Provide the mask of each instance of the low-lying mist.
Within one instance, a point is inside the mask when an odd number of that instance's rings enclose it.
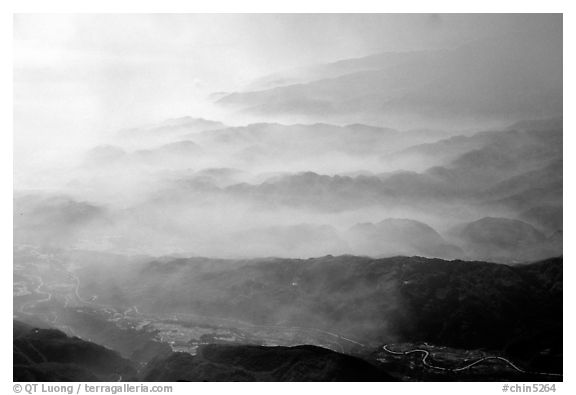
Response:
[[[301,257],[347,254],[379,256],[418,255],[446,258],[486,258],[512,262],[561,254],[561,224],[549,220],[561,206],[561,124],[551,121],[514,125],[494,131],[471,133],[404,131],[361,125],[337,126],[325,124],[297,125],[259,124],[236,127],[186,117],[142,130],[139,149],[125,140],[127,133],[133,140],[141,130],[121,131],[111,144],[90,149],[76,165],[58,173],[56,187],[49,190],[20,191],[15,194],[15,234],[17,243],[36,243],[75,248],[153,255],[174,254],[233,258],[268,257]],[[494,241],[487,241],[482,232],[494,232],[494,226],[518,233],[519,237],[495,249]],[[459,230],[490,216],[501,221],[484,230],[480,221],[465,239]],[[540,215],[525,215],[535,209]],[[525,240],[524,234],[538,234]]]
[[[562,72],[561,19],[551,16],[537,25],[526,24],[524,34],[511,31],[498,37],[486,37],[450,47],[406,52],[386,52],[274,73],[243,85],[230,84],[231,91],[210,95],[202,118],[186,116],[100,135],[77,144],[80,134],[65,144],[61,155],[16,155],[15,242],[130,253],[200,255],[214,257],[306,257],[333,254],[351,254],[376,256],[407,255],[520,262],[562,254]]]

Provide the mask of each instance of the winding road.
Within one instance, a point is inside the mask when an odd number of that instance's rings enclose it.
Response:
[[[416,353],[420,353],[423,355],[421,360],[423,365],[429,368],[442,371],[453,372],[460,372],[482,363],[488,360],[498,360],[503,362],[517,371],[524,374],[542,375],[551,376],[562,377],[562,374],[554,373],[535,372],[527,371],[519,367],[509,360],[503,357],[495,356],[490,356],[481,358],[473,362],[458,368],[448,368],[435,365],[428,362],[428,358],[430,355],[430,351],[423,349],[415,349],[401,352],[390,350],[389,345],[385,345],[381,348],[386,352],[390,354],[403,356]]]
[[[21,306],[19,310],[22,314],[31,315],[33,314],[25,311],[29,306],[36,305],[40,303],[50,301],[52,298],[52,293],[45,291],[40,290],[44,285],[43,279],[39,276],[34,275],[35,276],[30,276],[38,280],[38,284],[32,293],[39,295],[47,295],[40,299],[28,301]]]

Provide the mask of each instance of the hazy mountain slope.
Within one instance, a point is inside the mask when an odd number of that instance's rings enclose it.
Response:
[[[553,162],[535,170],[529,170],[518,175],[509,178],[494,185],[484,193],[492,199],[501,199],[521,193],[536,186],[553,188],[553,185],[562,184],[563,176],[563,163],[561,159]],[[561,199],[561,190],[557,197]]]
[[[539,338],[537,347],[526,345],[526,352],[536,354],[548,347],[556,347],[561,339],[561,308],[555,306],[561,286],[554,286],[562,277],[561,258],[540,265],[537,273],[529,270],[531,265],[515,267],[482,262],[448,261],[433,259],[400,257],[381,259],[341,256],[303,260],[285,259],[266,259],[250,261],[215,261],[207,259],[184,259],[135,265],[124,275],[110,275],[106,266],[86,266],[78,272],[84,282],[84,292],[97,295],[101,303],[137,305],[140,310],[163,314],[178,312],[220,317],[263,325],[306,326],[335,332],[363,342],[424,341],[466,348],[502,349],[520,339]]]
[[[456,239],[460,240],[464,248],[472,258],[477,259],[520,261],[532,259],[542,259],[562,252],[561,246],[552,244],[546,235],[527,223],[518,220],[503,218],[486,217],[476,221],[456,227],[452,232]]]
[[[252,82],[245,87],[243,91],[258,91],[276,88],[284,86],[309,83],[317,80],[329,78],[335,78],[359,72],[378,70],[389,69],[407,64],[423,58],[438,56],[432,51],[415,51],[411,52],[394,52],[380,53],[360,58],[346,59],[320,65],[314,65],[281,72],[265,76]]]
[[[319,79],[309,83],[286,86],[262,91],[234,93],[218,100],[220,104],[233,105],[254,113],[272,115],[300,115],[321,118],[345,118],[349,116],[386,119],[421,119],[430,124],[443,118],[447,121],[476,120],[510,120],[528,117],[556,116],[562,113],[562,47],[548,37],[528,38],[518,34],[485,41],[476,42],[449,51],[424,52],[408,61],[392,65],[384,63],[380,69],[356,72],[333,78]]]
[[[420,255],[447,258],[462,255],[462,251],[457,247],[448,243],[431,227],[421,222],[405,219],[388,218],[376,224],[370,223],[357,224],[348,231],[350,242],[353,252],[375,256],[412,255]]]
[[[530,223],[532,223],[541,228],[548,231],[556,231],[563,228],[563,210],[562,206],[545,205],[541,206],[536,206],[520,214],[520,219]]]
[[[415,144],[433,141],[438,138],[438,134],[445,136],[448,133],[414,131],[400,132],[393,129],[356,123],[343,126],[322,123],[304,124],[293,124],[257,123],[239,127],[232,127],[185,137],[203,147],[212,159],[221,161],[220,165],[250,169],[261,172],[265,169],[269,171],[289,171],[293,170],[337,172],[363,170],[370,166],[376,169],[391,169],[376,159],[381,155],[399,150]]]
[[[376,204],[388,204],[392,201],[420,201],[427,199],[428,204],[432,204],[435,200],[466,199],[470,202],[481,199],[504,197],[532,188],[545,186],[553,181],[561,181],[562,129],[543,129],[478,133],[471,136],[462,136],[411,148],[407,160],[417,167],[435,164],[420,173],[402,171],[383,173],[378,176],[364,175],[352,177],[309,172],[286,174],[271,178],[260,184],[246,184],[229,187],[225,192],[241,197],[246,195],[253,200],[272,201],[276,204],[317,206],[338,209]],[[336,150],[325,141],[312,151]],[[388,137],[384,136],[382,140],[366,141],[376,150],[381,150],[376,142],[386,143]],[[245,138],[240,133],[227,134],[227,139]],[[269,129],[261,129],[263,142],[268,138]],[[304,141],[308,151],[311,147],[308,137],[317,135],[311,132]],[[382,160],[387,167],[394,163],[394,158],[390,162],[384,156]],[[259,135],[252,137],[255,141],[261,139]],[[355,134],[350,134],[350,138],[355,138]]]
[[[103,175],[118,174],[126,178],[130,174],[141,184],[156,177],[163,171],[189,169],[199,171],[205,168],[231,168],[251,172],[255,174],[292,171],[318,171],[332,173],[362,171],[371,167],[376,171],[392,169],[378,159],[382,154],[396,151],[415,144],[432,141],[447,134],[440,132],[429,132],[418,131],[400,132],[392,129],[359,124],[340,126],[320,123],[283,125],[271,123],[255,123],[240,127],[227,127],[216,130],[173,137],[162,142],[135,148],[125,144],[101,145],[89,151],[75,178],[84,183],[91,180],[103,185],[107,180]],[[135,183],[128,179],[129,184]]]
[[[446,138],[441,138],[431,142],[415,145],[391,154],[382,155],[382,160],[393,165],[406,170],[416,170],[421,171],[434,166],[445,166],[465,154],[476,150],[487,149],[494,150],[500,147],[509,151],[508,155],[521,154],[528,160],[543,158],[562,159],[562,124],[561,119],[547,119],[538,121],[525,121],[514,124],[502,130],[477,132],[478,133],[457,135]]]
[[[434,166],[445,165],[456,159],[459,156],[466,152],[477,148],[481,146],[481,142],[473,136],[466,136],[460,135],[441,140],[434,142],[417,145],[382,157],[382,162],[391,163],[401,169],[422,171]]]
[[[14,197],[14,237],[16,243],[37,243],[41,245],[65,245],[72,240],[76,240],[86,227],[98,223],[105,223],[107,213],[105,209],[91,203],[76,200],[68,196],[39,192],[31,193],[17,193]]]
[[[121,144],[136,148],[149,148],[154,145],[165,144],[180,139],[186,135],[198,133],[205,131],[221,129],[227,126],[221,122],[186,116],[184,117],[167,120],[158,124],[122,130],[117,134],[116,139]]]

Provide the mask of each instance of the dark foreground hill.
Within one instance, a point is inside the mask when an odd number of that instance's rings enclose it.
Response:
[[[18,321],[14,321],[14,338],[13,381],[31,381],[215,381],[395,381],[385,371],[362,359],[338,353],[319,347],[309,345],[292,347],[265,347],[261,346],[208,344],[199,348],[197,355],[177,352],[166,356],[159,356],[147,364],[140,372],[136,371],[137,363],[122,358],[115,352],[96,344],[74,337],[69,337],[59,330],[35,328]]]
[[[41,329],[33,327],[18,321],[13,321],[13,381],[113,381],[134,378],[136,373],[133,363],[121,357],[115,352],[99,345],[74,337],[69,337],[63,332],[52,329]]]
[[[194,356],[186,353],[174,353],[167,358],[157,359],[149,364],[143,377],[145,381],[320,381],[396,381],[384,371],[361,359],[314,346],[278,347],[248,346],[237,346],[210,344],[200,348],[198,354]]]

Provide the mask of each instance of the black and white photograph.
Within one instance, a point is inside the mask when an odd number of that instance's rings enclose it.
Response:
[[[14,393],[88,392],[89,383],[272,382],[499,382],[493,393],[509,392],[555,392],[565,379],[563,272],[563,13],[29,13],[12,15],[13,142],[12,239],[12,328]],[[87,385],[67,387],[70,381]]]

